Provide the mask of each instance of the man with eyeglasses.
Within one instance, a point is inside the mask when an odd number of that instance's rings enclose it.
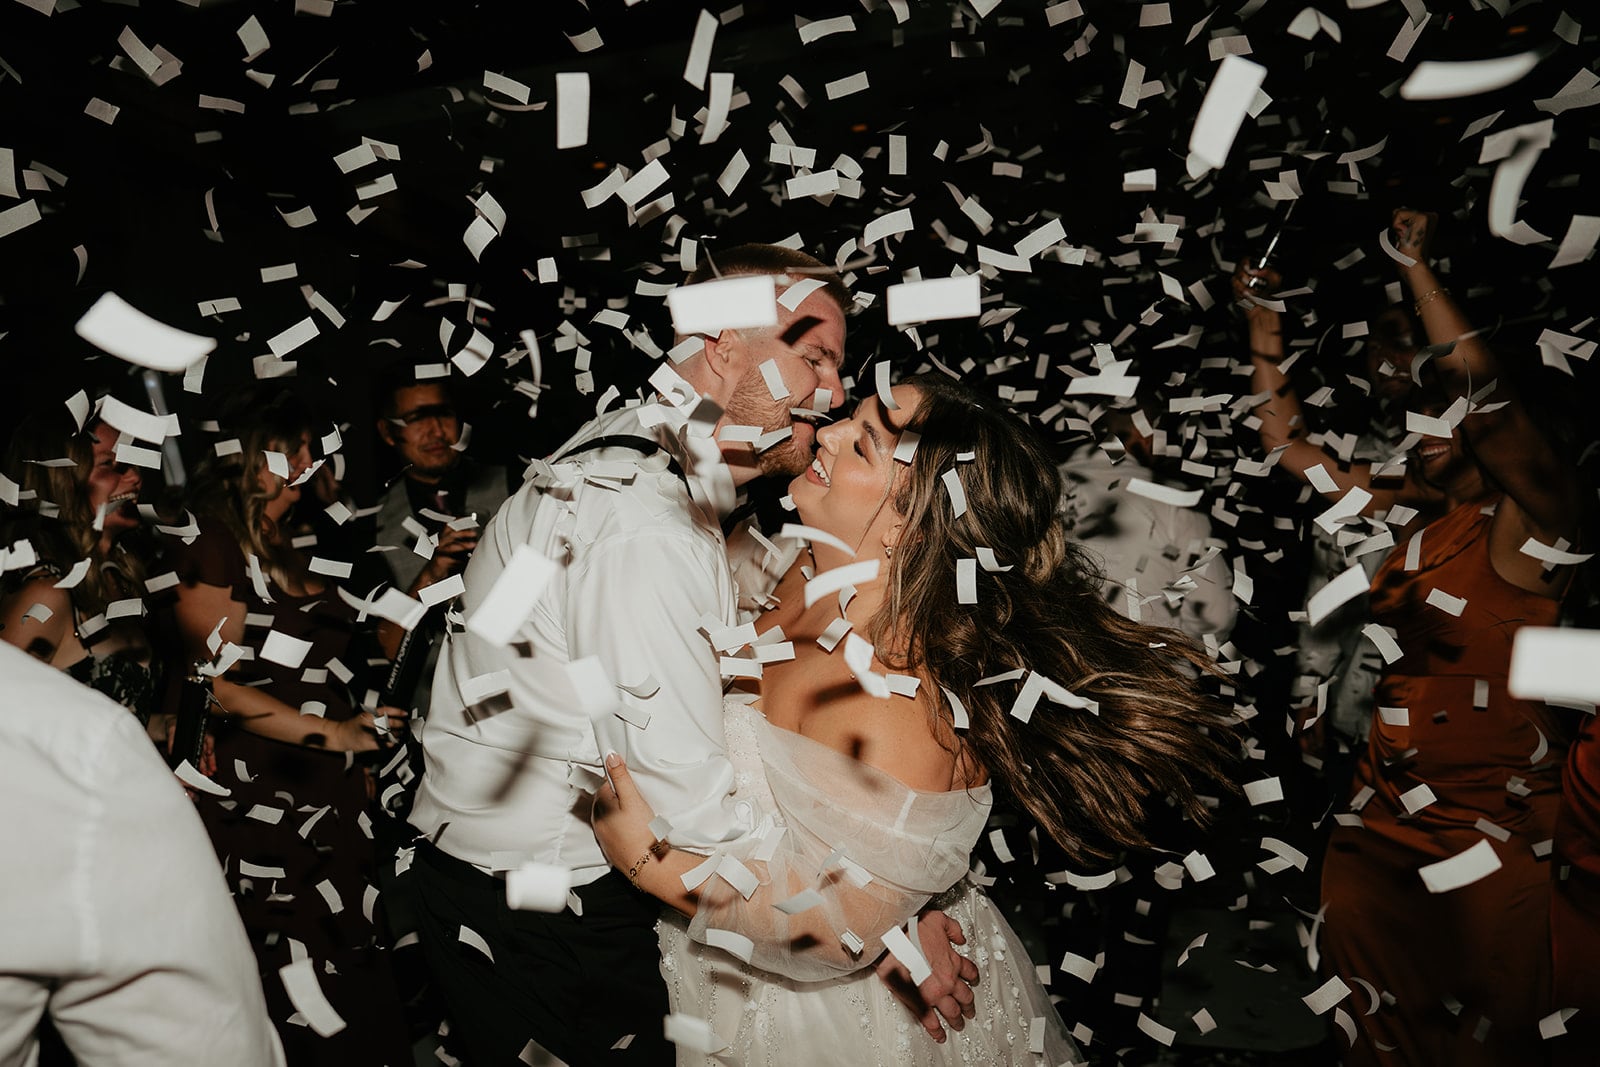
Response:
[[[421,589],[444,580],[463,569],[478,540],[478,531],[509,494],[504,470],[480,465],[467,458],[460,444],[462,423],[447,384],[440,381],[417,381],[410,374],[396,378],[380,393],[377,429],[380,439],[395,451],[404,467],[380,500],[377,518],[377,541],[397,587],[415,597]],[[476,523],[465,522],[468,516],[476,516]]]

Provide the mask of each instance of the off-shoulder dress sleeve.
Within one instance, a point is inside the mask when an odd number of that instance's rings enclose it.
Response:
[[[967,872],[970,852],[986,822],[991,803],[990,787],[942,793],[914,791],[885,773],[802,736],[761,722],[758,726],[762,764],[776,806],[766,832],[747,837],[719,852],[719,873],[703,882],[689,936],[697,941],[727,948],[730,941],[749,949],[752,966],[799,981],[819,981],[839,977],[871,963],[882,951],[884,934],[913,915]]]

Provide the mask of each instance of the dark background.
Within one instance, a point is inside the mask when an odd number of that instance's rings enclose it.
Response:
[[[1315,908],[1315,873],[1248,881],[1255,837],[1270,832],[1317,854],[1314,825],[1327,805],[1286,730],[1292,611],[1302,607],[1307,510],[1284,481],[1235,477],[1233,459],[1260,451],[1234,400],[1249,394],[1248,361],[1226,286],[1233,264],[1283,224],[1285,205],[1269,199],[1262,181],[1295,170],[1305,191],[1280,244],[1287,284],[1314,290],[1291,301],[1290,343],[1311,349],[1298,363],[1302,396],[1333,388],[1310,417],[1340,432],[1367,426],[1360,339],[1343,340],[1341,326],[1375,317],[1395,276],[1376,239],[1399,204],[1440,211],[1439,248],[1457,298],[1594,481],[1594,361],[1570,359],[1570,373],[1542,365],[1536,341],[1544,328],[1597,339],[1593,264],[1547,270],[1574,213],[1598,214],[1595,107],[1566,110],[1525,188],[1518,216],[1553,240],[1523,247],[1489,235],[1485,215],[1495,165],[1477,163],[1485,135],[1551,117],[1534,106],[1598,59],[1594,28],[1555,35],[1562,14],[1594,22],[1584,3],[1427,3],[1431,21],[1404,63],[1385,56],[1408,10],[1396,0],[1358,11],[1323,0],[1343,39],[1289,35],[1300,0],[1175,0],[1170,25],[1140,26],[1143,4],[1093,0],[1052,27],[1044,0],[1005,0],[982,16],[970,4],[908,0],[904,22],[884,0],[721,3],[710,71],[732,71],[744,102],[717,143],[700,146],[695,115],[707,98],[681,78],[700,3],[338,1],[326,17],[295,13],[292,2],[59,2],[50,16],[0,0],[0,146],[14,150],[17,173],[38,163],[66,177],[31,192],[45,219],[0,241],[0,370],[11,393],[0,409],[0,438],[24,415],[87,389],[146,403],[137,370],[80,342],[72,323],[108,289],[164,323],[218,339],[198,396],[165,378],[191,460],[209,445],[198,424],[253,399],[253,364],[272,336],[311,314],[322,335],[291,355],[299,371],[284,381],[345,432],[349,493],[365,504],[389,472],[372,446],[370,381],[390,366],[443,362],[480,328],[497,357],[472,379],[453,372],[474,426],[473,455],[514,467],[553,448],[589,416],[609,384],[633,396],[653,362],[627,334],[644,330],[661,349],[672,342],[663,300],[635,286],[681,282],[683,237],[708,251],[749,240],[798,240],[876,299],[852,317],[847,364],[854,375],[879,358],[908,374],[933,356],[1007,398],[1061,446],[1091,435],[1089,405],[1060,407],[1066,377],[1092,366],[1091,342],[1113,342],[1158,410],[1175,397],[1222,396],[1218,411],[1160,420],[1175,448],[1162,480],[1204,487],[1222,535],[1257,583],[1236,634],[1240,705],[1253,706],[1258,762],[1247,778],[1283,774],[1290,801],[1237,816],[1238,862],[1211,886],[1221,904],[1247,890]],[[1036,257],[1030,273],[985,271],[983,319],[931,323],[910,334],[885,323],[882,292],[914,270],[929,278],[977,268],[979,243],[1001,251],[1054,217],[1088,263]],[[1273,102],[1243,127],[1225,167],[1191,182],[1183,172],[1189,134],[1215,68],[1209,41],[1244,33]],[[1500,91],[1445,101],[1403,101],[1396,90],[1418,61],[1484,59],[1536,49],[1544,56],[1532,74]],[[788,201],[782,184],[796,169],[766,162],[776,123],[825,170],[843,153],[861,166],[861,196]],[[641,223],[615,197],[589,210],[578,196],[620,165],[636,172],[660,153],[673,206]],[[592,93],[588,145],[555,150],[555,73],[588,71]],[[183,61],[181,74],[158,87],[132,66],[116,42],[124,26]],[[476,263],[461,239],[485,190],[507,210],[508,226]],[[539,337],[545,387],[535,419],[513,384],[533,373],[518,344],[524,329]],[[401,159],[341,174],[332,160],[367,137],[399,146]],[[855,241],[872,218],[907,206],[916,229],[863,251]],[[1129,241],[1144,215],[1182,223],[1177,247]],[[1161,89],[1132,110],[1117,103],[1132,58]],[[851,15],[855,29],[802,46],[796,21]],[[588,351],[594,391],[576,388],[573,350],[556,351],[563,323]],[[535,111],[482,88],[486,69],[528,84]],[[249,65],[235,31],[255,14],[272,47]],[[1207,288],[1212,309],[1164,296],[1159,274]],[[737,149],[752,169],[730,196],[715,181]],[[864,70],[871,89],[829,102],[824,85]],[[996,220],[987,236],[958,208],[958,197],[975,196]],[[908,174],[888,174],[888,134],[907,137]],[[301,287],[311,286],[346,318],[342,329],[308,305]],[[1203,437],[1212,477],[1175,469]],[[1124,173],[1154,167],[1156,192],[1123,192]],[[391,173],[398,190],[361,202],[356,187]],[[1386,139],[1383,151],[1351,168],[1332,157]],[[111,126],[82,113],[92,97],[122,109]],[[264,285],[259,269],[292,262],[299,278]],[[241,311],[203,317],[198,302],[237,297]],[[201,93],[242,102],[243,115],[199,107]],[[277,213],[309,206],[318,221],[292,230]],[[626,332],[592,321],[606,307],[629,316]],[[568,39],[592,29],[605,43],[581,54]],[[382,300],[407,303],[386,323],[369,321]],[[480,303],[437,303],[454,283]],[[559,282],[536,282],[543,257],[555,259]],[[802,107],[779,82],[788,75],[810,97]],[[1486,130],[1464,137],[1469,123],[1499,113]],[[377,209],[357,224],[346,214],[359,203]]]

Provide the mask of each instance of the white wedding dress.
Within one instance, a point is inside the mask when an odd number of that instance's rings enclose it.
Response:
[[[983,892],[965,881],[970,851],[984,828],[990,805],[990,788],[931,794],[910,789],[890,776],[795,733],[770,726],[759,711],[730,700],[726,708],[726,747],[736,773],[736,794],[768,831],[727,850],[739,864],[705,881],[693,921],[667,908],[658,926],[662,963],[673,1012],[703,1020],[725,1048],[711,1055],[678,1045],[679,1065],[884,1065],[1061,1065],[1081,1062],[1022,945]],[[931,901],[960,923],[967,937],[966,954],[977,964],[976,1017],[936,1043],[876,976],[870,964],[883,949],[883,934]],[[747,964],[716,944],[750,955]],[[844,943],[847,936],[860,939],[856,953]]]

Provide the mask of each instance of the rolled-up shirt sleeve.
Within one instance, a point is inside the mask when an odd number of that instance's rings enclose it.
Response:
[[[624,757],[646,800],[673,825],[668,839],[674,846],[705,852],[749,832],[749,819],[740,815],[733,796],[734,774],[725,749],[721,679],[717,655],[700,629],[704,616],[730,625],[734,602],[731,576],[720,545],[690,530],[648,529],[607,538],[590,548],[569,572],[567,619],[570,658],[597,657],[617,689],[622,714],[604,713],[595,720],[595,735],[602,754],[612,749]]]

